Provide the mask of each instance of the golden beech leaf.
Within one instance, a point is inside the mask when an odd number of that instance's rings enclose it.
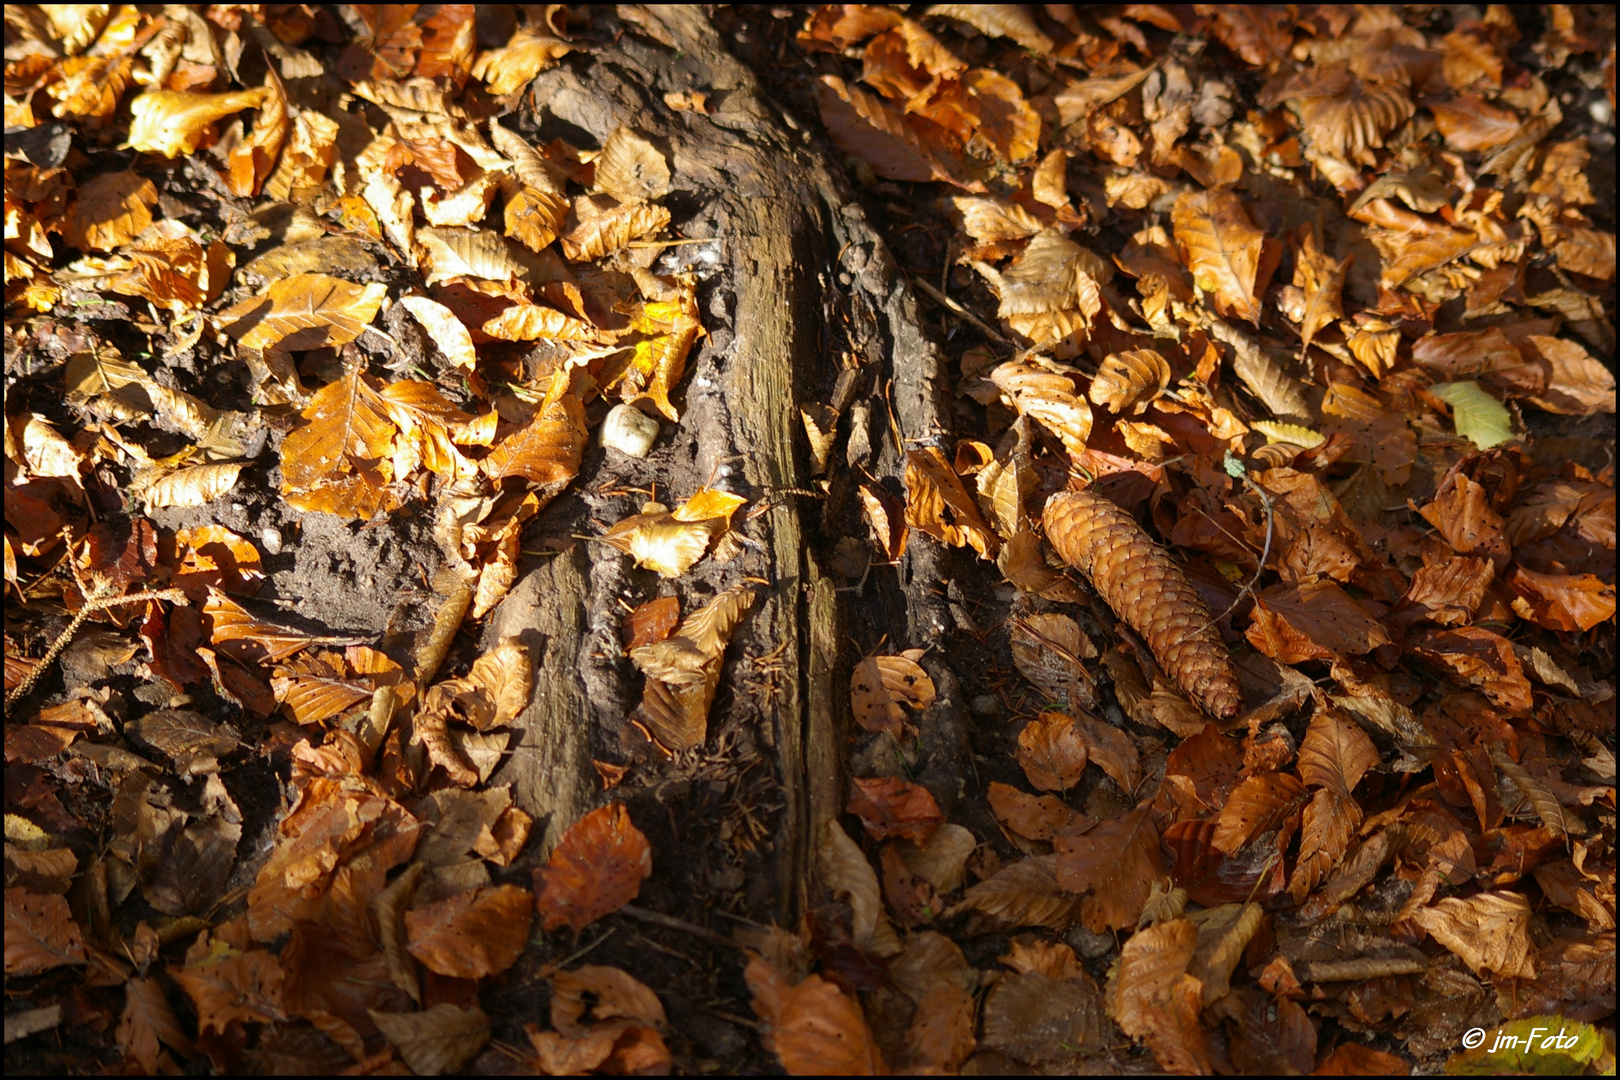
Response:
[[[835,144],[843,151],[867,163],[878,176],[885,179],[916,182],[937,181],[954,182],[947,167],[907,124],[903,115],[883,99],[846,84],[835,75],[823,75],[816,89],[822,120]]]
[[[1135,933],[1121,949],[1119,979],[1110,987],[1109,1012],[1127,1035],[1147,1043],[1163,1069],[1176,1072],[1205,1073],[1213,1072],[1198,1016],[1202,1005],[1203,983],[1187,971],[1196,949],[1199,931],[1189,919],[1174,919]]]
[[[275,166],[289,131],[288,102],[284,87],[275,69],[272,65],[266,72],[263,100],[251,136],[232,150],[227,161],[226,181],[232,193],[240,197],[251,197],[257,194]]]
[[[509,307],[498,316],[485,322],[480,329],[491,338],[510,341],[529,341],[541,339],[591,342],[597,339],[597,330],[589,324],[548,306],[531,304],[519,304]]]
[[[353,518],[366,518],[398,508],[400,498],[391,490],[393,445],[398,429],[387,413],[377,382],[355,367],[340,380],[317,392],[301,415],[307,423],[288,434],[282,445],[282,489],[289,502],[301,509],[317,510]]]
[[[534,911],[534,896],[527,890],[511,884],[472,889],[404,913],[409,953],[438,975],[475,980],[508,969],[525,950]]]
[[[1232,791],[1222,809],[1210,846],[1227,855],[1234,855],[1253,838],[1282,826],[1291,816],[1297,813],[1305,795],[1305,787],[1293,777],[1282,773],[1266,773],[1245,778]]]
[[[325,653],[294,658],[276,669],[269,682],[280,707],[299,724],[321,723],[372,697],[375,687],[369,681],[355,677],[340,654]]]
[[[597,259],[621,250],[634,241],[657,232],[670,222],[670,212],[663,207],[646,203],[620,203],[608,195],[582,197],[573,204],[574,226],[558,238],[564,253],[569,260],[577,262]]]
[[[1485,892],[1467,899],[1451,897],[1413,913],[1412,920],[1481,975],[1489,974],[1503,978],[1534,979],[1536,975],[1529,929],[1531,911],[1527,898],[1523,894],[1508,892]]]
[[[525,85],[541,72],[551,67],[562,57],[573,51],[575,46],[564,40],[537,31],[531,27],[526,26],[518,29],[504,47],[480,53],[472,64],[472,76],[488,83],[489,93],[498,96],[507,95]]]
[[[1221,315],[1241,317],[1258,327],[1261,310],[1260,296],[1267,283],[1259,274],[1264,256],[1265,234],[1254,227],[1239,196],[1229,191],[1188,192],[1179,197],[1172,213],[1175,236],[1186,265],[1192,270],[1199,286],[1213,296],[1216,309]]]
[[[1314,229],[1306,229],[1296,261],[1293,283],[1305,292],[1305,307],[1300,323],[1302,355],[1322,328],[1343,317],[1342,294],[1345,276],[1353,261],[1352,255],[1338,261],[1318,249]]]
[[[539,252],[553,242],[563,231],[570,209],[570,202],[560,193],[555,194],[528,186],[506,198],[503,214],[506,235],[517,240],[533,251]]]
[[[203,505],[232,490],[245,463],[198,466],[179,470],[157,481],[139,493],[150,509],[173,507],[194,507]]]
[[[439,282],[462,276],[500,282],[510,281],[523,275],[527,268],[517,258],[513,249],[501,235],[489,230],[444,227],[419,229],[415,234],[422,247],[427,264],[423,282],[430,287]],[[400,214],[401,233],[410,222],[408,193],[401,193],[406,197],[402,213],[392,199],[398,196],[383,195],[381,202],[373,200],[370,182],[365,193],[387,229],[391,218],[384,214],[385,208],[390,215]],[[396,236],[394,230],[388,229],[390,238],[406,252],[410,250],[409,237]]]
[[[214,121],[242,110],[261,106],[271,92],[266,87],[210,94],[163,90],[149,90],[131,101],[132,123],[125,147],[143,152],[159,153],[171,158],[193,153]]]
[[[250,298],[220,313],[225,332],[238,339],[245,348],[267,349],[274,346],[286,351],[301,351],[344,344],[357,338],[376,315],[388,290],[381,282],[362,286],[322,274],[308,273],[273,282],[261,297]]]
[[[669,192],[670,170],[662,154],[643,137],[626,127],[618,127],[609,135],[595,161],[595,187],[623,203],[652,202]]]
[[[861,848],[833,818],[826,821],[824,837],[816,852],[817,876],[834,896],[848,903],[852,911],[850,935],[857,947],[880,956],[892,956],[901,951],[902,946],[885,909],[877,875]]]
[[[983,519],[975,503],[938,447],[908,450],[905,480],[908,496],[904,519],[909,526],[934,537],[951,546],[970,546],[984,558],[993,558],[1000,540]]]
[[[204,606],[204,615],[212,622],[211,643],[221,646],[220,651],[246,663],[279,662],[312,645],[331,641],[288,627],[259,620],[216,587],[208,585],[208,597]]]
[[[648,399],[672,422],[680,417],[668,396],[684,375],[687,357],[694,342],[705,333],[698,316],[695,282],[686,276],[664,277],[638,272],[638,285],[647,299],[632,316],[631,327],[636,336],[625,342],[633,347],[627,358],[610,362],[600,377],[604,389],[616,393],[626,404]]]
[[[921,712],[933,704],[936,691],[932,680],[917,662],[923,654],[923,650],[909,650],[897,656],[870,656],[857,663],[851,677],[851,705],[857,722],[868,731],[887,731],[898,738],[902,730],[906,715],[902,705]]]
[[[1021,206],[998,199],[976,196],[956,196],[951,200],[961,221],[961,228],[975,240],[984,243],[1028,238],[1041,231],[1042,223]]]
[[[1009,38],[1024,48],[1039,54],[1049,54],[1055,46],[1053,40],[1040,29],[1027,9],[1020,5],[982,4],[934,4],[927,9],[926,16],[953,18],[969,24],[984,34]]]
[[[473,342],[466,326],[445,306],[423,296],[405,296],[397,302],[406,309],[426,331],[443,354],[456,367],[471,371],[476,365],[477,358]]]
[[[560,368],[555,374],[545,396],[528,422],[498,440],[479,468],[493,481],[509,476],[522,476],[534,485],[543,505],[558,493],[577,474],[588,435],[583,408],[578,396],[571,390],[568,371]]]
[[[67,215],[64,238],[69,245],[88,252],[108,252],[127,244],[145,231],[153,222],[149,208],[157,202],[158,194],[153,182],[132,172],[112,172],[98,175],[83,182]]]
[[[1372,161],[1367,151],[1384,145],[1384,138],[1413,114],[1414,106],[1404,86],[1391,82],[1367,83],[1342,68],[1324,72],[1307,93],[1300,96],[1298,107],[1305,131],[1315,150],[1334,158]]]
[[[1111,412],[1121,413],[1129,406],[1133,415],[1140,415],[1168,386],[1172,375],[1169,365],[1159,353],[1148,349],[1138,349],[1109,355],[1105,358],[1089,391],[1089,397],[1093,403],[1106,406]]]
[[[1093,417],[1089,406],[1061,365],[1041,366],[1028,362],[1008,361],[994,368],[990,377],[1006,401],[1022,415],[1030,416],[1059,439],[1072,456],[1084,451],[1092,429]]]
[[[1099,823],[1088,832],[1060,837],[1057,844],[1057,882],[1065,889],[1077,893],[1095,890],[1082,907],[1082,920],[1096,932],[1136,926],[1153,881],[1166,877],[1159,835],[1149,807],[1144,806]]]
[[[655,570],[664,577],[671,578],[681,576],[707,553],[710,543],[725,527],[724,522],[714,518],[697,521],[680,521],[659,503],[647,503],[641,513],[624,518],[602,535],[601,540],[634,557],[637,566]]]
[[[959,909],[976,911],[995,926],[1006,929],[1024,926],[1042,926],[1061,932],[1069,928],[1081,902],[1074,893],[1060,885],[1057,878],[1057,857],[1052,854],[1023,859],[1007,866],[993,876],[966,889]]]
[[[639,647],[631,651],[631,659],[648,677],[646,692],[637,713],[661,743],[675,753],[701,745],[706,737],[708,713],[721,676],[726,645],[758,595],[750,586],[738,586],[726,591],[686,618],[676,634],[664,640]]]
[[[490,1019],[476,1004],[466,1008],[447,1002],[440,1002],[427,1009],[411,1013],[389,1013],[368,1009],[372,1022],[399,1054],[401,1059],[415,1074],[427,1076],[457,1073],[478,1054],[490,1036]]]

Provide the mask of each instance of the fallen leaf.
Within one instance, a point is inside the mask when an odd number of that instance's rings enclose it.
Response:
[[[1135,927],[1153,881],[1166,877],[1157,830],[1148,807],[1144,806],[1101,822],[1085,833],[1073,833],[1057,838],[1057,882],[1065,889],[1077,894],[1093,891],[1082,908],[1082,920],[1096,932]]]
[[[1119,978],[1110,990],[1110,1013],[1126,1034],[1147,1043],[1162,1068],[1168,1071],[1206,1073],[1211,1071],[1204,1034],[1197,1021],[1202,1002],[1202,982],[1186,972],[1196,949],[1198,929],[1190,920],[1178,918],[1135,933],[1121,948]]]
[[[35,895],[20,887],[5,889],[5,970],[7,975],[31,975],[63,965],[85,963],[88,957],[82,933],[73,919],[66,900],[60,895]]]
[[[1496,977],[1531,979],[1536,978],[1529,933],[1530,907],[1524,895],[1508,892],[1485,892],[1466,899],[1451,897],[1412,913],[1412,920],[1481,975],[1488,972]]]
[[[905,122],[904,116],[883,100],[846,84],[836,75],[824,75],[815,87],[822,120],[834,142],[841,150],[866,162],[878,176],[892,180],[910,181],[951,180],[950,170]]]
[[[901,944],[885,910],[877,874],[861,850],[836,821],[829,819],[816,855],[817,873],[823,884],[837,897],[848,903],[852,911],[851,936],[855,944],[863,950],[881,956],[891,956],[901,951]]]
[[[445,306],[423,296],[405,296],[397,302],[406,309],[426,331],[444,356],[453,366],[471,371],[475,367],[477,358],[472,340],[466,326]]]
[[[402,1060],[418,1075],[436,1075],[459,1072],[483,1047],[490,1035],[490,1022],[485,1013],[475,1005],[465,1009],[449,1002],[442,1002],[418,1013],[401,1014],[367,1010],[376,1026],[400,1054]]]
[[[651,849],[644,835],[633,825],[623,804],[612,803],[586,815],[569,827],[553,851],[546,866],[535,871],[535,901],[545,930],[552,931],[565,925],[577,932],[635,899],[643,882],[652,872]]]
[[[921,650],[911,650],[897,656],[869,656],[859,662],[852,673],[850,686],[851,706],[858,724],[870,731],[885,731],[898,738],[903,729],[907,714],[904,707],[920,712],[931,706],[935,698],[934,682],[917,662],[923,654]]]
[[[1088,759],[1087,744],[1072,718],[1060,712],[1045,712],[1024,726],[1018,737],[1018,761],[1030,783],[1040,791],[1062,791],[1077,785]]]
[[[859,1004],[834,985],[813,974],[792,985],[761,956],[751,953],[745,973],[755,1012],[764,1024],[763,1041],[789,1074],[846,1075],[880,1075],[887,1071]]]
[[[220,313],[225,332],[238,339],[243,347],[265,349],[275,346],[285,351],[299,351],[345,344],[357,338],[376,315],[388,290],[378,282],[362,286],[318,273],[308,273],[273,282],[263,296],[248,299]]]
[[[465,891],[435,903],[407,911],[404,918],[410,954],[436,974],[463,979],[477,979],[507,970],[527,947],[530,924],[534,911],[534,897],[529,891],[509,884]]]
[[[924,844],[943,820],[932,794],[922,786],[894,778],[853,778],[850,799],[844,811],[860,818],[868,833],[875,839],[881,840],[893,837],[902,837]]]
[[[132,119],[126,147],[141,152],[159,153],[169,158],[192,154],[210,131],[212,122],[247,108],[257,108],[263,104],[269,91],[261,88],[213,94],[166,90],[149,90],[129,102]]]
[[[1143,349],[1111,354],[1105,358],[1088,392],[1092,403],[1106,406],[1111,412],[1122,413],[1129,407],[1134,415],[1140,415],[1168,386],[1172,374],[1168,364],[1160,354],[1152,350]]]
[[[1224,316],[1235,316],[1258,326],[1261,311],[1259,297],[1267,283],[1259,276],[1264,260],[1265,234],[1254,227],[1240,197],[1228,191],[1185,192],[1177,201],[1172,215],[1177,243],[1187,266],[1192,270],[1199,286],[1212,295],[1217,311]]]
[[[938,448],[928,447],[908,451],[905,480],[908,495],[905,518],[907,524],[952,546],[970,546],[983,557],[993,557],[1000,540],[985,522],[973,500]]]
[[[1063,932],[1069,928],[1081,906],[1080,898],[1058,883],[1057,856],[1045,855],[1027,858],[1009,865],[993,876],[968,888],[961,903],[951,911],[972,910],[987,918],[992,925],[1006,929],[1024,926],[1040,926]]]
[[[720,680],[725,649],[733,633],[757,598],[755,590],[745,584],[728,590],[688,617],[674,636],[633,649],[631,659],[648,677],[645,694],[637,713],[663,745],[676,753],[702,745],[706,737],[708,713]]]

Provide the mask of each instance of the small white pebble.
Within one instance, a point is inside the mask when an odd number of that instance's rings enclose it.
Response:
[[[1605,125],[1611,123],[1613,116],[1613,109],[1606,97],[1599,97],[1591,102],[1589,106],[1589,114],[1596,123]]]
[[[282,535],[279,529],[272,527],[265,527],[261,533],[261,541],[267,554],[276,555],[280,553],[282,545]]]
[[[659,433],[660,427],[659,422],[633,406],[626,404],[619,404],[610,411],[603,423],[600,437],[602,445],[637,458],[646,457]]]

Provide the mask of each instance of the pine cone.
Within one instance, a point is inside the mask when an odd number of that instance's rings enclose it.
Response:
[[[1044,509],[1045,532],[1062,559],[1088,576],[1108,607],[1145,638],[1160,666],[1209,714],[1228,720],[1241,711],[1241,691],[1230,656],[1214,627],[1207,606],[1168,553],[1154,542],[1129,514],[1108,499],[1089,492],[1061,492],[1050,497]]]

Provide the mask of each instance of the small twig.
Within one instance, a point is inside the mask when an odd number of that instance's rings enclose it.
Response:
[[[32,690],[51,665],[67,646],[76,632],[92,614],[111,607],[153,600],[167,600],[182,606],[189,606],[189,599],[181,589],[172,588],[124,595],[87,599],[84,605],[26,677],[6,695],[5,704],[7,709]]]
[[[1001,334],[929,283],[919,278],[910,279],[914,285],[931,298],[959,317],[970,323],[988,339],[1005,348],[1013,349],[1014,345]]]
[[[737,942],[706,928],[684,920],[632,904],[627,904],[618,909],[620,913],[637,920],[691,935],[716,946],[737,949],[742,948]]]
[[[536,980],[550,979],[553,975],[567,966],[581,959],[600,946],[613,936],[617,928],[610,927],[596,939],[559,960],[544,965],[536,974]]]

